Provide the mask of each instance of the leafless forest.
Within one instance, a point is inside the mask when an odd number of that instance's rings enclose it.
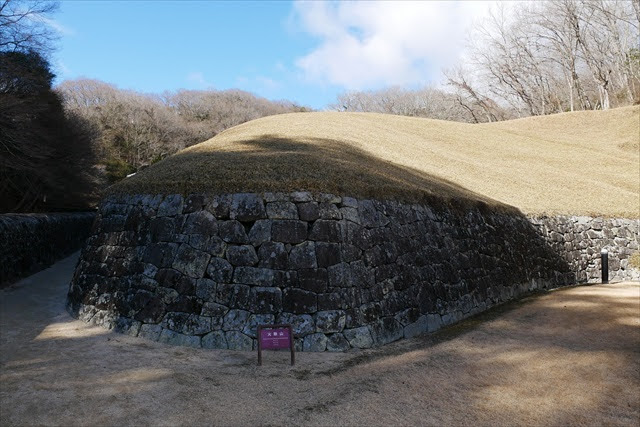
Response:
[[[156,95],[118,89],[112,85],[96,80],[81,79],[62,82],[56,89],[64,101],[66,111],[79,117],[91,125],[98,157],[102,161],[99,167],[108,183],[112,183],[185,147],[204,141],[233,126],[265,116],[306,110],[307,109],[286,101],[271,101],[240,90],[217,91],[213,90],[201,91],[184,90]]]
[[[456,66],[443,72],[445,85],[442,89],[432,87],[416,90],[393,88],[370,92],[348,92],[343,94],[332,107],[337,110],[368,111],[471,122],[487,122],[533,115],[543,115],[567,111],[605,109],[640,102],[640,2],[636,0],[613,1],[599,0],[555,0],[534,2],[518,2],[509,9],[505,6],[495,8],[487,19],[477,24],[468,35],[468,46],[466,59]]]

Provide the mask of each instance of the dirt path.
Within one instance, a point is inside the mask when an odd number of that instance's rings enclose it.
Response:
[[[636,425],[640,420],[640,284],[634,283],[577,287],[536,296],[495,310],[433,335],[403,341],[380,349],[342,354],[299,353],[296,367],[288,367],[288,353],[266,353],[264,367],[257,367],[255,352],[213,351],[174,347],[108,332],[71,319],[64,309],[65,291],[76,261],[77,254],[0,292],[0,425],[176,425],[253,425],[258,424],[361,425],[418,424],[445,425],[586,424]]]

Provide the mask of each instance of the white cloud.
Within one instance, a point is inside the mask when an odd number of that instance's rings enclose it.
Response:
[[[296,65],[306,80],[337,85],[350,89],[363,89],[383,86],[424,84],[440,77],[441,68],[452,66],[463,53],[468,29],[475,20],[486,15],[493,1],[449,2],[376,1],[372,2],[331,3],[327,2],[296,2],[294,6],[294,19],[303,31],[317,38],[320,44],[312,51],[296,60]]]
[[[249,82],[249,80],[247,77],[241,76],[237,76],[235,80],[237,85],[241,87],[242,87],[246,86]]]
[[[256,76],[256,81],[260,84],[262,89],[265,91],[273,91],[278,89],[281,87],[281,83],[273,79],[263,76],[258,76],[257,78]]]
[[[77,33],[72,28],[65,26],[59,22],[53,19],[44,16],[39,14],[31,16],[32,20],[41,22],[48,26],[52,29],[59,34],[63,36],[73,36]]]
[[[240,89],[249,91],[260,95],[261,96],[269,96],[278,92],[283,86],[281,82],[265,76],[259,75],[252,77],[240,76],[236,77],[235,82]]]
[[[191,72],[187,74],[186,79],[189,82],[195,84],[199,89],[212,88],[213,84],[207,81],[205,78],[203,73],[198,71],[194,71],[196,72]]]
[[[62,78],[67,78],[71,76],[73,74],[71,69],[61,60],[56,60],[55,63],[57,70],[59,70],[60,76]]]

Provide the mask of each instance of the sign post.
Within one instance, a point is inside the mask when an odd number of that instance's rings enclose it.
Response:
[[[287,324],[276,324],[274,325],[258,325],[257,329],[258,341],[258,365],[262,366],[262,350],[281,349],[290,348],[291,356],[291,365],[295,365],[295,353],[293,337],[293,331],[291,325]]]

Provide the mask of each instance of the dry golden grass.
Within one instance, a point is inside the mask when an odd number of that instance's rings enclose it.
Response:
[[[371,113],[297,113],[266,117],[232,128],[207,141],[184,150],[113,187],[112,192],[124,193],[159,192],[188,192],[285,191],[305,190],[363,197],[381,197],[409,201],[422,201],[464,204],[481,202],[495,208],[510,209],[514,207],[529,214],[582,214],[640,218],[640,106],[604,111],[567,113],[488,124],[477,125]]]

